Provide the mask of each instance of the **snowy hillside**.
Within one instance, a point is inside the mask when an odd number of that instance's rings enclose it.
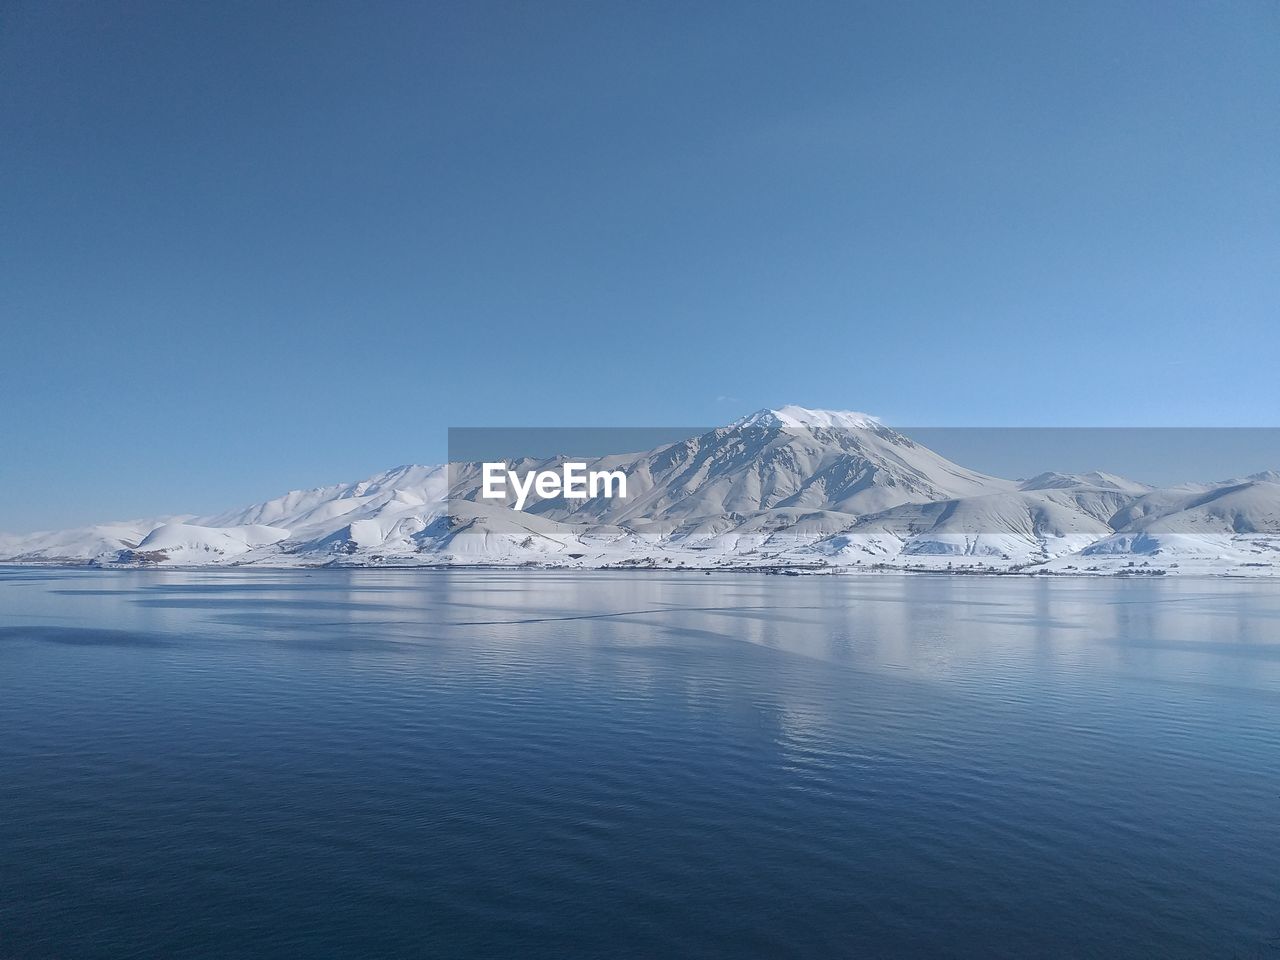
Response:
[[[629,477],[629,495],[625,502],[602,499],[573,503],[560,497],[541,501],[525,509],[554,519],[616,523],[672,521],[732,514],[747,515],[770,509],[802,508],[864,514],[911,502],[927,502],[1015,488],[1014,484],[964,469],[862,414],[814,411],[788,405],[777,411],[762,411],[702,435],[638,455],[602,457],[587,464],[590,469],[622,469]],[[479,477],[465,470],[456,472],[452,496],[475,499],[479,492]],[[556,459],[538,462],[540,469],[556,464]]]
[[[73,530],[0,538],[0,559],[12,562],[205,565],[527,564],[589,567],[877,569],[1117,573],[1121,574],[1199,572],[1262,576],[1280,572],[1280,475],[1269,472],[1238,480],[1161,489],[1107,473],[1045,473],[1021,482],[987,476],[953,463],[867,415],[788,406],[753,414],[720,428],[657,449],[589,460],[590,469],[622,470],[628,478],[627,498],[531,498],[523,510],[481,496],[481,465],[403,466],[359,482],[314,488],[215,515],[105,524]],[[564,457],[512,463],[516,470],[559,468]]]

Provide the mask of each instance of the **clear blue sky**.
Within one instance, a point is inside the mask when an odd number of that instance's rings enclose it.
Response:
[[[0,529],[25,530],[100,519],[219,508],[444,455],[448,425],[713,423],[784,402],[871,411],[901,425],[1276,425],[1280,398],[1280,7],[1273,0],[1033,3],[658,3],[4,2],[0,12]]]

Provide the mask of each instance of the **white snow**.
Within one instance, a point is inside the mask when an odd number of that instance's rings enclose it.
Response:
[[[1023,482],[991,477],[955,464],[865,414],[790,406],[757,412],[710,432],[650,451],[597,458],[587,468],[627,473],[628,498],[532,499],[523,511],[479,498],[480,465],[402,466],[357,482],[294,491],[262,503],[209,516],[132,521],[22,536],[0,536],[0,561],[129,564],[375,565],[380,564],[511,564],[725,568],[1006,570],[1110,574],[1193,573],[1268,576],[1280,573],[1280,477],[1274,470],[1218,484],[1189,484],[1161,489],[1103,472],[1044,473]],[[557,469],[563,457],[513,462],[512,469]]]
[[[775,410],[763,409],[734,422],[732,427],[748,427],[760,425],[781,426],[791,429],[863,429],[879,425],[879,419],[870,415],[852,411],[833,411],[809,409],[795,405],[785,405]]]

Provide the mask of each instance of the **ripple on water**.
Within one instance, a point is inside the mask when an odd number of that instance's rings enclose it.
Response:
[[[0,572],[0,864],[0,954],[20,956],[707,956],[1194,957],[1252,955],[1280,930],[1280,822],[1279,597],[1263,584],[1193,581],[1142,584],[893,577],[784,578],[396,571],[311,571],[295,573]]]

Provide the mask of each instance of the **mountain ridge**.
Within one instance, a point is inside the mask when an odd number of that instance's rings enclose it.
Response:
[[[219,513],[111,523],[21,536],[0,536],[0,562],[114,565],[248,565],[523,564],[580,567],[902,569],[1131,573],[1146,570],[1262,576],[1280,573],[1280,474],[1271,470],[1223,483],[1160,488],[1099,471],[1075,474],[1049,471],[1020,482],[983,474],[949,460],[867,414],[789,406],[758,411],[695,436],[637,453],[585,458],[589,467],[625,471],[629,487],[626,500],[535,498],[521,511],[480,497],[480,464],[402,465],[359,481],[309,488]],[[516,460],[521,470],[556,468],[569,458],[560,456]]]

